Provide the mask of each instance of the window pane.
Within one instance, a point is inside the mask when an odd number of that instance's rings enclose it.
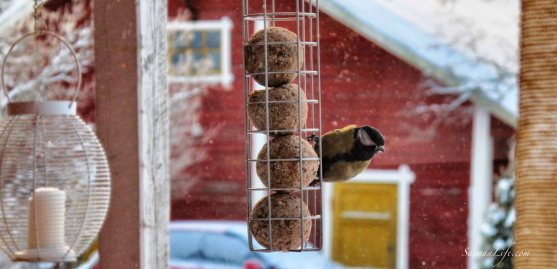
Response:
[[[169,70],[170,74],[174,76],[178,75],[182,75],[186,73],[185,68],[187,64],[186,63],[187,58],[184,52],[179,50],[174,50],[170,51],[168,56],[169,60]]]
[[[198,63],[203,57],[202,51],[200,50],[190,50],[192,51],[193,61],[196,63]]]
[[[220,32],[218,31],[210,31],[206,33],[207,35],[207,47],[212,48],[220,48],[221,36]]]
[[[213,64],[213,67],[214,71],[220,73],[221,65],[221,57],[220,50],[218,50],[212,49],[208,54],[208,56],[211,60]]]
[[[168,43],[169,48],[186,48],[190,42],[191,36],[189,32],[179,31],[168,32]]]
[[[189,47],[194,48],[202,48],[203,46],[203,39],[202,32],[198,31],[196,31],[193,33],[193,37],[191,43]]]

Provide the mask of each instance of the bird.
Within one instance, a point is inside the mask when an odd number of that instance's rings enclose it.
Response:
[[[319,154],[320,142],[322,147],[321,152],[323,182],[338,182],[347,181],[353,178],[366,169],[369,165],[373,157],[379,152],[384,152],[384,147],[385,141],[383,135],[376,128],[366,125],[359,127],[355,125],[349,125],[344,128],[333,130],[323,135],[320,140],[316,134],[307,138],[313,141],[315,151]],[[309,186],[314,186],[319,183],[319,179],[315,179]]]

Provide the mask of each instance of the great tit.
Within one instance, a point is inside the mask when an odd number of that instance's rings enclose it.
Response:
[[[350,180],[368,167],[373,157],[376,153],[384,151],[384,139],[381,133],[376,129],[370,126],[365,126],[359,127],[355,125],[349,125],[343,128],[331,131],[322,136],[321,140],[322,146],[322,167],[323,181],[328,182],[338,182]],[[319,141],[318,137],[315,136],[308,138],[314,141],[314,149],[319,154]],[[320,180],[315,180],[309,185],[313,186],[318,184]]]

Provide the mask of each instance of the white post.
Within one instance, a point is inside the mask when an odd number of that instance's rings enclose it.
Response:
[[[481,227],[484,221],[487,208],[492,199],[492,162],[493,158],[492,141],[490,130],[491,130],[491,116],[489,112],[480,106],[475,106],[474,111],[472,138],[471,167],[471,175],[469,191],[469,204],[468,237],[469,241],[468,248],[468,252],[475,252],[481,250],[483,238],[481,234]],[[468,255],[468,269],[476,269],[480,268],[481,257],[476,257],[473,255]],[[463,255],[465,254],[463,249]]]
[[[266,142],[267,141],[265,135],[261,134],[251,136],[251,158],[257,158],[259,152]],[[258,176],[256,170],[256,166],[250,163],[250,170],[251,186],[249,187],[256,188],[265,188],[265,186]],[[267,196],[267,191],[256,191],[251,194],[251,202],[254,206],[256,202],[263,198]]]
[[[327,258],[332,258],[332,248],[333,226],[333,215],[334,211],[333,207],[334,183],[322,183],[322,219],[323,223],[322,242],[323,240],[322,252]]]
[[[257,158],[259,152],[266,143],[268,138],[263,134],[252,135],[251,140],[252,138],[251,144],[252,158]],[[250,172],[251,174],[252,187],[259,188],[264,188],[265,186],[259,178],[256,172],[255,166],[253,165]],[[267,193],[264,191],[257,191],[253,193],[251,198],[252,200],[252,204],[254,204],[261,199],[267,196]],[[264,28],[264,22],[259,20],[255,22],[254,32]],[[254,81],[252,81],[252,89],[261,90],[265,88],[265,87],[258,84]],[[253,131],[255,129],[252,127]]]
[[[168,224],[170,220],[169,134],[167,71],[167,35],[166,31],[167,17],[167,1],[136,0],[138,56],[138,98],[139,144],[140,192],[140,216],[141,268],[168,268],[169,251]]]
[[[168,268],[168,229],[170,201],[168,164],[169,160],[168,129],[168,97],[166,73],[166,40],[167,2],[145,0],[127,1],[99,0],[95,3],[95,57],[97,132],[110,160],[112,175],[112,189],[110,209],[99,238],[100,267],[105,268],[147,269],[156,268]]]
[[[409,269],[409,226],[410,216],[409,218],[410,210],[410,185],[415,181],[415,175],[407,165],[401,165],[398,170],[400,175],[398,183],[397,204],[398,211],[397,222],[397,269]]]

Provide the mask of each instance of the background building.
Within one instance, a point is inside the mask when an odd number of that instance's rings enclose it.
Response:
[[[480,242],[478,222],[491,198],[491,177],[505,164],[516,118],[516,85],[498,99],[492,97],[492,89],[480,87],[489,81],[493,85],[503,85],[508,78],[494,75],[493,66],[505,68],[479,59],[459,50],[459,44],[448,42],[429,32],[405,13],[412,8],[390,1],[330,1],[321,1],[321,74],[323,106],[323,129],[327,131],[350,124],[373,125],[382,131],[387,140],[386,153],[375,158],[370,168],[376,169],[360,176],[360,183],[351,185],[339,184],[326,187],[325,207],[333,214],[326,221],[325,251],[336,260],[355,266],[390,266],[404,257],[397,257],[399,238],[404,236],[399,221],[409,230],[408,265],[412,268],[465,268],[468,262],[463,250]],[[220,46],[229,47],[230,54],[222,54],[215,61],[230,64],[232,80],[187,83],[176,87],[176,92],[198,89],[196,116],[200,134],[192,148],[202,153],[204,157],[174,176],[173,180],[190,182],[181,191],[174,188],[172,219],[246,219],[246,213],[242,89],[243,77],[241,9],[237,1],[192,1],[169,1],[170,19],[185,25],[200,25],[225,21],[231,24],[229,40],[220,39]],[[406,178],[405,173],[416,175],[408,195],[397,191]],[[400,213],[397,204],[409,202],[408,223]],[[369,206],[354,207],[351,198]],[[474,88],[474,94],[466,94],[467,88]],[[198,36],[206,36],[205,30],[200,30]],[[170,67],[174,60],[170,52]]]

